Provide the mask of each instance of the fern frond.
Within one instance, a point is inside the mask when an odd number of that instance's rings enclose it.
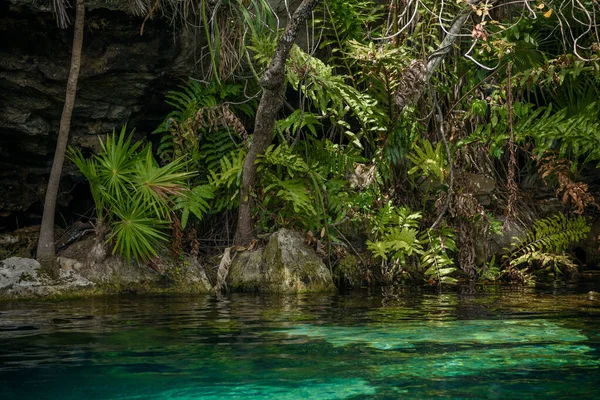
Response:
[[[522,240],[514,240],[511,246],[513,250],[504,257],[509,276],[512,270],[522,280],[528,276],[526,270],[537,265],[544,269],[550,266],[556,269],[561,265],[571,269],[574,265],[570,257],[564,254],[565,250],[586,237],[590,231],[590,227],[584,217],[568,218],[561,213],[551,217],[538,219]],[[514,268],[526,264],[525,271],[519,271]]]

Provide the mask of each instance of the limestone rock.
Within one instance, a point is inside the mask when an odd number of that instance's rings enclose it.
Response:
[[[208,293],[212,291],[212,286],[203,269],[198,262],[188,258],[182,262],[177,264],[166,255],[156,262],[161,265],[155,270],[146,265],[137,263],[133,261],[126,262],[119,257],[110,255],[110,248],[98,241],[93,237],[88,237],[71,245],[60,254],[63,257],[82,261],[73,267],[83,277],[96,284],[101,292],[155,292]]]
[[[0,298],[24,298],[39,297],[74,293],[78,291],[92,288],[94,284],[79,274],[81,264],[74,260],[58,258],[60,267],[58,280],[53,280],[44,275],[39,263],[35,260],[26,258],[12,257],[0,262]]]
[[[227,281],[228,287],[234,290],[255,291],[274,293],[318,292],[335,290],[330,271],[316,253],[304,243],[304,238],[302,234],[286,229],[281,229],[270,237],[266,248],[238,254],[234,259],[231,265]]]

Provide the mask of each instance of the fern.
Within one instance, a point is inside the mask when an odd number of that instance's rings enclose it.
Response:
[[[176,157],[185,156],[195,164],[200,163],[204,170],[212,169],[221,157],[228,154],[245,133],[244,127],[235,114],[252,116],[256,105],[255,101],[240,101],[245,88],[240,84],[222,83],[213,82],[206,84],[190,79],[186,84],[171,92],[166,95],[166,101],[173,109],[153,133],[163,135],[157,150],[159,157],[164,161],[169,161]],[[224,103],[233,102],[231,109]]]
[[[209,132],[203,136],[203,141],[198,152],[198,161],[202,169],[206,171],[216,170],[219,165],[221,159],[235,151],[237,148],[236,143],[232,139],[231,133],[226,130],[215,131]]]
[[[295,110],[292,114],[288,115],[284,120],[277,121],[275,130],[281,135],[286,134],[288,137],[296,134],[304,128],[307,128],[311,132],[313,136],[317,136],[317,127],[322,125],[318,118],[315,114],[309,112],[305,112],[301,110]]]
[[[522,240],[513,241],[510,253],[504,257],[508,270],[527,263],[527,266],[519,273],[525,277],[532,267],[538,265],[543,269],[553,265],[557,270],[560,265],[570,268],[574,267],[573,263],[570,258],[564,254],[567,248],[585,238],[590,233],[590,228],[585,218],[581,216],[569,219],[564,214],[560,213],[552,217],[538,219]]]
[[[270,193],[275,193],[275,196],[279,199],[290,203],[296,213],[306,215],[317,215],[315,208],[313,204],[314,200],[307,189],[303,180],[299,179],[292,179],[288,180],[281,180],[271,184],[264,188],[265,195],[267,196],[265,203],[269,204]]]
[[[427,178],[434,178],[441,183],[443,183],[448,172],[446,155],[444,153],[443,147],[441,142],[438,142],[434,150],[430,141],[426,139],[422,139],[420,147],[416,142],[413,146],[413,152],[406,157],[415,165],[408,171],[408,176],[413,176],[419,173],[421,175]]]
[[[276,215],[276,219],[284,224],[294,221],[297,227],[308,230],[322,230],[322,225],[326,225],[326,214],[323,190],[324,179],[318,172],[319,168],[315,165],[310,165],[285,142],[280,145],[272,145],[268,147],[264,154],[257,158],[258,167],[261,177],[260,182],[263,186],[262,195],[262,206],[264,217],[268,215]]]
[[[576,162],[578,158],[585,157],[585,162],[596,162],[600,167],[600,102],[590,103],[584,110],[568,117],[568,109],[564,108],[551,115],[552,108],[548,107],[542,116],[540,110],[534,113],[518,127],[521,136],[531,137],[534,142],[536,154],[541,156],[553,149],[557,149],[559,158],[568,158]]]
[[[301,90],[306,97],[311,100],[314,106],[320,111],[323,116],[328,116],[333,126],[342,131],[351,143],[361,149],[360,137],[365,134],[380,132],[384,130],[380,123],[382,117],[376,100],[364,93],[345,83],[344,76],[334,74],[332,66],[327,65],[318,59],[307,54],[295,45],[290,54],[287,77],[292,87],[296,90]],[[355,134],[346,119],[349,110],[356,119],[361,123],[361,132]]]
[[[366,242],[368,248],[372,253],[374,257],[381,259],[381,271],[383,278],[391,282],[398,273],[407,269],[407,258],[417,254],[423,254],[423,248],[422,242],[418,237],[419,232],[418,228],[421,218],[421,214],[417,212],[413,212],[408,208],[404,207],[396,208],[389,201],[385,206],[380,209],[371,221],[371,230],[376,240]]]
[[[457,279],[449,275],[457,270],[454,266],[454,262],[448,253],[457,251],[454,232],[449,228],[445,227],[437,231],[428,230],[421,236],[421,241],[429,245],[426,251],[421,255],[421,266],[425,269],[424,273],[425,277],[439,284],[456,284]]]
[[[181,228],[185,230],[189,218],[190,212],[200,220],[211,210],[210,200],[214,199],[214,188],[210,185],[200,185],[195,187],[185,196],[180,196],[177,201],[177,208],[181,210],[182,214],[181,219]]]
[[[293,178],[298,173],[305,173],[309,171],[309,166],[301,157],[293,152],[287,142],[285,142],[278,146],[274,145],[270,145],[264,153],[264,154],[258,156],[257,161],[258,164],[257,171],[260,172],[264,169],[270,166],[277,166],[284,167],[288,176]]]
[[[371,233],[377,238],[381,237],[385,231],[391,220],[394,213],[394,207],[390,201],[379,209],[374,217],[370,220],[371,229]]]
[[[313,165],[317,165],[320,174],[324,176],[331,176],[335,178],[342,178],[346,176],[350,170],[354,167],[356,163],[364,163],[368,160],[361,156],[359,149],[353,146],[345,146],[336,144],[325,138],[320,140],[313,139],[304,141],[305,150],[307,162]]]
[[[241,149],[232,151],[231,153],[221,158],[218,170],[209,170],[208,181],[213,188],[215,193],[215,197],[213,205],[214,211],[218,211],[222,210],[235,208],[237,205],[237,197],[241,181],[241,175],[244,161],[246,154],[245,150]]]
[[[535,221],[532,228],[523,240],[512,242],[512,256],[534,251],[546,251],[558,253],[565,251],[567,247],[585,238],[589,232],[590,228],[585,218],[580,216],[569,219],[564,214],[560,213],[552,217],[539,219]]]

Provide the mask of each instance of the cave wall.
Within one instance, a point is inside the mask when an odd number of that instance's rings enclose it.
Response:
[[[55,148],[69,70],[73,28],[59,29],[49,7],[34,0],[0,0],[0,231],[34,223],[41,219],[42,204]],[[143,35],[139,36],[143,19],[130,15],[123,7],[124,1],[88,1],[87,5],[81,70],[71,129],[70,144],[93,150],[99,145],[97,135],[105,134],[126,124],[142,135],[152,132],[168,111],[164,102],[164,94],[192,73],[194,65],[189,46],[166,21],[155,20],[146,22]],[[84,193],[87,188],[73,166],[66,162],[57,205],[64,215],[84,212],[92,205]]]

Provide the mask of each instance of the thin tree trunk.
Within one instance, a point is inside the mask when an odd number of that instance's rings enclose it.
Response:
[[[254,224],[252,216],[252,206],[251,191],[256,182],[257,168],[256,164],[257,157],[265,152],[272,140],[277,114],[285,101],[285,65],[291,49],[299,33],[300,28],[307,20],[319,0],[303,0],[288,22],[284,33],[278,43],[273,57],[268,67],[260,81],[263,91],[256,115],[253,139],[252,144],[244,162],[242,172],[242,183],[240,191],[240,200],[237,225],[234,241],[235,245],[246,246],[252,241]]]
[[[43,214],[37,251],[37,258],[40,262],[44,261],[48,261],[55,257],[54,232],[54,221],[56,204],[62,169],[65,157],[66,146],[67,146],[74,103],[75,99],[80,68],[85,12],[85,0],[77,0],[76,5],[76,17],[74,27],[74,35],[70,70],[67,84],[65,101],[60,123],[57,143],[52,167],[45,198]]]

